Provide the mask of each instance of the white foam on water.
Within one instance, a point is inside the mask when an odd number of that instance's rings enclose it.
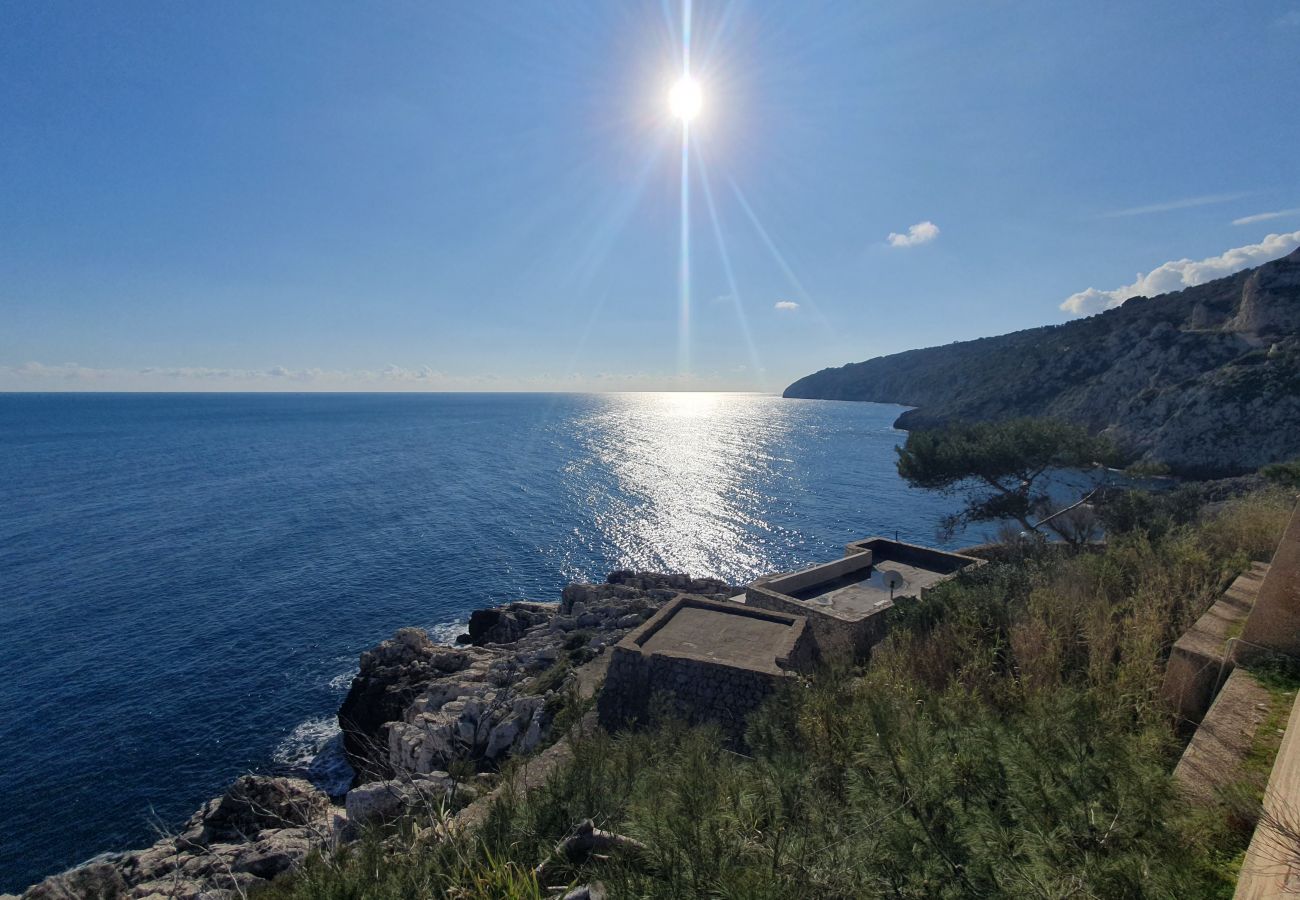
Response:
[[[316,717],[300,723],[279,744],[273,754],[274,762],[289,773],[305,778],[334,798],[349,790],[354,774],[343,749],[342,734],[334,717]]]
[[[353,668],[332,678],[328,682],[328,686],[333,690],[341,692],[346,691],[350,686],[355,676],[359,673],[359,669]]]
[[[468,630],[468,619],[459,619],[455,621],[440,623],[426,630],[430,637],[435,643],[447,645],[455,645],[457,637]]]

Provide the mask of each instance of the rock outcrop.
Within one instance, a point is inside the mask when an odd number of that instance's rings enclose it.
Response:
[[[545,623],[555,612],[554,604],[516,602],[499,607],[476,610],[470,616],[467,633],[458,637],[458,643],[479,646],[511,643],[519,639],[533,625]]]
[[[682,592],[725,598],[732,590],[724,582],[681,575],[622,571],[611,573],[605,584],[570,584],[560,604],[514,603],[472,614],[469,631],[454,649],[436,645],[419,629],[406,629],[362,655],[360,670],[338,714],[347,750],[360,784],[430,775],[467,762],[481,770],[494,770],[509,756],[530,753],[550,736],[551,724],[569,686],[567,670],[599,654],[651,615],[660,605]]]
[[[931,427],[951,421],[992,420],[1023,416],[1057,416],[1112,435],[1136,456],[1191,475],[1235,475],[1300,455],[1300,252],[1207,284],[1152,298],[1137,297],[1098,315],[1062,324],[886,356],[812,374],[787,387],[785,397],[886,402],[918,407],[901,415],[896,426],[909,429]]]
[[[107,854],[28,888],[22,900],[127,900],[131,898],[190,900],[234,900],[298,865],[313,850],[326,850],[356,837],[358,828],[451,807],[478,795],[475,779],[464,776],[466,766],[490,771],[511,755],[527,754],[548,738],[560,700],[573,677],[572,667],[595,657],[681,591],[724,599],[734,591],[722,581],[684,576],[622,571],[611,574],[605,584],[569,584],[560,603],[514,603],[473,613],[469,632],[454,648],[434,643],[422,629],[406,628],[361,655],[360,669],[338,714],[357,781],[340,808],[307,780],[250,774],[237,779],[225,793],[205,803],[174,836],[165,837],[147,849]]]
[[[223,795],[207,802],[186,824],[179,835],[166,837],[147,849],[105,855],[62,874],[53,876],[25,891],[22,900],[63,900],[139,898],[189,900],[219,900],[244,894],[298,864],[312,849],[328,845],[343,829],[347,817],[331,806],[328,797],[303,779],[251,775],[239,778]]]

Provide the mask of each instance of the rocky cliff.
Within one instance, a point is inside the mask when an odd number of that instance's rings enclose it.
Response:
[[[735,590],[717,579],[695,579],[686,575],[616,571],[602,584],[572,584],[565,588],[560,604],[514,603],[474,613],[458,647],[438,646],[421,629],[405,629],[361,656],[360,669],[338,713],[349,759],[361,783],[420,775],[441,775],[458,764],[492,772],[509,756],[527,755],[552,736],[556,713],[563,707],[576,668],[600,655],[679,592],[725,599]]]
[[[406,628],[361,655],[360,669],[338,714],[349,758],[358,777],[344,798],[332,798],[304,780],[274,775],[246,775],[200,808],[185,825],[145,849],[104,854],[80,866],[48,878],[24,892],[21,900],[164,900],[238,900],[298,865],[314,850],[327,854],[357,839],[360,828],[434,810],[452,811],[494,784],[492,773],[511,757],[525,757],[557,735],[558,713],[573,694],[580,671],[670,599],[684,593],[724,600],[736,590],[720,580],[676,574],[616,571],[602,584],[568,584],[559,603],[519,602],[475,611],[456,647],[435,644],[421,628]]]
[[[1111,435],[1137,457],[1192,475],[1229,475],[1252,471],[1262,464],[1300,456],[1300,252],[1201,286],[1152,298],[1136,297],[1116,308],[1085,319],[998,336],[890,355],[814,373],[787,387],[784,397],[886,402],[918,407],[900,416],[897,427],[915,429],[953,421],[1035,416],[1059,417]]]

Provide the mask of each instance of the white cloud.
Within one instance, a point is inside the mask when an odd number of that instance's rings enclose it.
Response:
[[[1110,218],[1134,216],[1171,211],[1229,202],[1251,196],[1250,192],[1238,192],[1208,195],[1204,195],[1166,202],[1123,209],[1102,214],[1101,218]]]
[[[54,379],[76,381],[92,381],[112,377],[113,370],[91,368],[72,363],[48,365],[33,361],[18,366],[8,367],[7,371],[24,379]]]
[[[1300,207],[1294,208],[1262,213],[1234,219],[1232,225],[1247,225],[1269,220],[1291,216],[1300,214]]]
[[[387,391],[644,391],[673,390],[768,390],[762,371],[730,367],[684,374],[658,371],[614,372],[536,372],[523,377],[496,373],[449,374],[427,365],[410,367],[390,365],[369,369],[331,369],[276,366],[256,369],[152,366],[124,368],[94,368],[72,363],[58,364],[28,363],[0,366],[0,391],[62,390],[85,391]]]
[[[381,384],[407,384],[426,387],[431,384],[451,388],[477,385],[491,380],[490,376],[450,376],[426,365],[412,368],[390,365],[377,370],[329,370],[318,368],[293,369],[283,366],[255,369],[195,367],[92,368],[70,363],[55,365],[30,362],[19,365],[0,367],[0,382],[31,383],[58,381],[110,381],[128,388],[162,387],[169,383],[250,388],[274,389],[278,382],[292,381],[322,388],[337,387],[342,388]]]
[[[793,311],[799,309],[799,305],[797,302],[782,300],[784,301],[777,301],[774,306],[775,310],[788,311]]]
[[[1186,259],[1166,262],[1145,274],[1139,273],[1132,284],[1113,290],[1100,290],[1092,287],[1071,296],[1060,304],[1061,309],[1074,315],[1089,315],[1120,305],[1133,296],[1154,296],[1201,284],[1242,270],[1285,255],[1300,246],[1300,231],[1284,234],[1270,234],[1259,243],[1231,249],[1217,256],[1197,261]]]
[[[929,220],[926,220],[909,226],[906,234],[891,232],[888,236],[889,246],[898,247],[908,247],[927,243],[935,239],[940,233],[939,227]]]
[[[1276,24],[1283,27],[1300,27],[1300,9],[1294,9],[1285,13],[1278,19]]]

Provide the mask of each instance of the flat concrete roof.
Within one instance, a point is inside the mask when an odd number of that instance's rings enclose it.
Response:
[[[683,605],[640,646],[644,654],[663,653],[682,654],[748,669],[779,671],[776,660],[787,652],[793,625],[789,623],[747,614],[743,607],[733,612],[722,608]]]
[[[886,610],[896,598],[919,597],[922,592],[946,580],[966,567],[983,563],[977,558],[879,537],[873,537],[847,544],[845,557],[793,572],[763,577],[752,583],[746,591],[770,594],[806,605],[808,609],[848,621],[858,621]]]
[[[816,607],[827,608],[850,614],[869,614],[889,605],[894,597],[919,596],[920,591],[939,583],[949,577],[943,573],[906,564],[901,562],[886,560],[869,568],[848,573],[794,592],[790,596]],[[890,587],[891,582],[894,587],[892,593]]]

